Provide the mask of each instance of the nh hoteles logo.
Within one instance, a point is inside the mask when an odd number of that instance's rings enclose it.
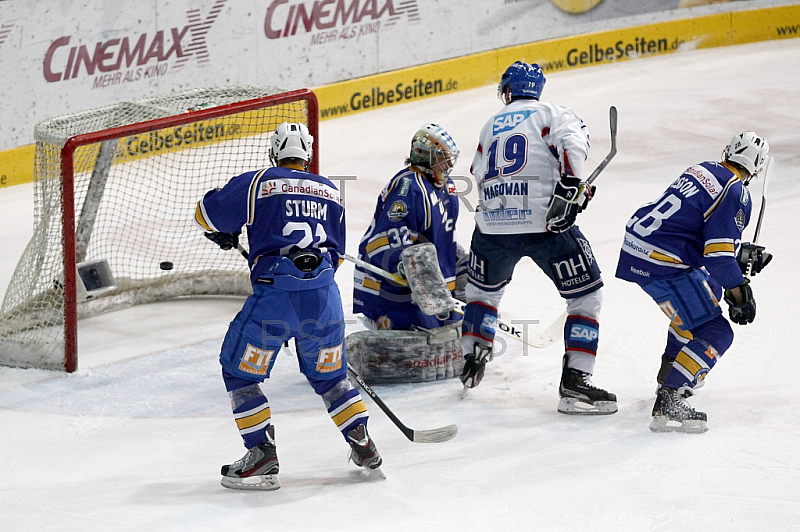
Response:
[[[193,57],[200,66],[209,62],[209,54],[206,39],[208,32],[228,0],[215,0],[209,12],[205,15],[198,9],[187,10],[188,25],[133,35],[125,35],[91,43],[82,43],[72,35],[61,36],[53,41],[47,49],[43,62],[43,75],[48,82],[57,82],[84,76],[102,76],[110,82],[101,85],[130,81],[163,75],[169,70],[179,70]]]
[[[267,10],[264,25],[264,33],[268,39],[277,39],[294,36],[299,33],[304,34],[326,33],[346,31],[348,36],[357,36],[357,26],[368,24],[373,27],[373,31],[392,26],[404,17],[413,22],[420,22],[418,0],[272,0]]]

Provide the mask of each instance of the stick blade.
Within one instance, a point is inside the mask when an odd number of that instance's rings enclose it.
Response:
[[[426,430],[413,430],[412,436],[411,440],[416,443],[438,443],[448,441],[452,439],[457,435],[458,431],[457,425],[453,424],[441,428]]]
[[[564,312],[546,329],[537,333],[530,335],[526,343],[531,346],[537,348],[545,348],[562,339],[563,338],[564,328],[567,316],[567,312]]]

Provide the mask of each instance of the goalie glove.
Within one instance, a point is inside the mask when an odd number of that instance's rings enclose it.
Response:
[[[753,322],[756,314],[756,303],[753,297],[752,290],[749,285],[749,279],[745,278],[744,282],[738,287],[741,294],[740,301],[734,295],[732,289],[725,289],[724,298],[729,307],[729,318],[735,323],[741,325],[745,325]]]
[[[574,176],[563,176],[557,184],[550,201],[546,217],[546,228],[549,232],[560,233],[569,229],[575,222],[578,214],[585,209],[594,194],[596,187],[585,182]]]
[[[743,275],[749,275],[756,276],[772,259],[772,255],[765,251],[765,247],[751,243],[742,243],[737,260]]]
[[[205,232],[204,236],[219,246],[221,249],[226,251],[234,248],[238,248],[240,232],[233,233],[217,232]]]

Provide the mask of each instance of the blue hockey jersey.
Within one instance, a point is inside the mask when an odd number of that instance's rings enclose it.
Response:
[[[735,287],[743,283],[743,275],[736,259],[743,230],[749,222],[752,208],[750,195],[737,170],[724,163],[704,162],[687,169],[657,200],[638,209],[628,222],[616,273],[617,277],[628,281],[637,282],[674,277],[690,270],[703,267],[725,288]]]
[[[298,276],[286,257],[297,251],[309,249],[318,251],[323,257],[322,270],[329,270],[328,283],[333,281],[332,271],[339,265],[339,256],[345,254],[345,218],[338,188],[326,177],[281,166],[246,172],[233,178],[222,188],[209,191],[198,203],[194,219],[204,230],[234,233],[246,227],[249,244],[249,261],[252,281],[267,276]],[[287,283],[286,289],[300,289],[305,284],[310,288],[312,283]],[[306,279],[318,276],[319,272],[313,272]]]
[[[454,183],[449,179],[442,189],[438,189],[422,175],[409,168],[405,168],[393,177],[380,193],[371,224],[359,244],[359,258],[392,273],[397,272],[403,249],[417,243],[430,242],[435,245],[442,274],[451,291],[455,288],[456,240],[454,231],[459,211],[459,206]],[[380,314],[384,308],[411,301],[410,290],[357,266],[355,274],[353,312],[371,315]]]

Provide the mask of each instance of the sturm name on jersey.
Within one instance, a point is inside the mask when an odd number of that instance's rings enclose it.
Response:
[[[295,217],[310,218],[322,220],[327,220],[327,215],[328,205],[316,201],[310,200],[289,199],[285,201],[285,214],[289,217]]]

